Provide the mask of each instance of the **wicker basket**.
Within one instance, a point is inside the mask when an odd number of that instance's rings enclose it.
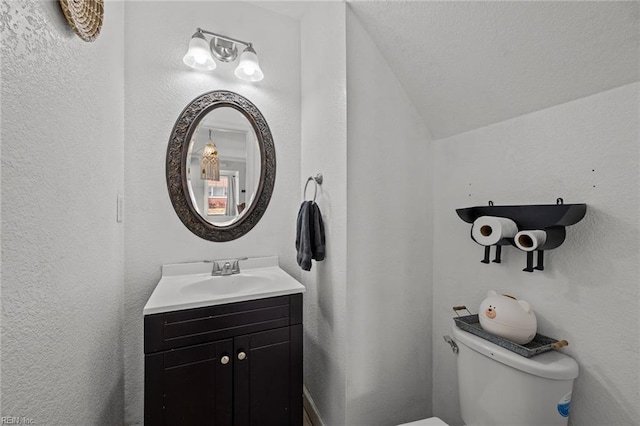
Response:
[[[104,15],[104,0],[58,0],[67,21],[77,35],[83,40],[89,42],[94,41],[99,34],[102,26]]]

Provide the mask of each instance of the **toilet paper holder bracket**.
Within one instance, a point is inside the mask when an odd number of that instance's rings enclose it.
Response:
[[[492,246],[485,246],[484,251],[484,257],[482,261],[481,259],[481,263],[488,264],[492,262],[495,263],[501,263],[501,259],[502,245],[504,244],[496,244],[495,247],[495,256],[493,260],[490,260],[490,250]]]
[[[586,215],[586,204],[564,204],[563,198],[556,198],[556,204],[542,205],[517,205],[495,206],[493,201],[489,201],[487,206],[479,206],[456,209],[458,215],[463,221],[473,224],[479,217],[488,216],[510,219],[515,223],[519,231],[526,233],[544,232],[546,240],[538,246],[528,248],[521,245],[512,238],[505,238],[497,242],[491,241],[488,246],[478,242],[473,236],[473,227],[471,238],[479,244],[484,245],[484,256],[481,262],[485,264],[494,263],[502,263],[502,245],[514,245],[527,253],[526,268],[522,271],[531,272],[544,270],[544,251],[558,247],[564,242],[566,234],[565,227],[579,222]],[[493,244],[496,248],[494,260],[490,261],[490,249]],[[534,267],[534,251],[537,252],[537,261]],[[531,237],[530,235],[523,235],[525,239]]]

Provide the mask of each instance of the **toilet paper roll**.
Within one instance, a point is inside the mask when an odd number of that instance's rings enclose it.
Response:
[[[529,230],[527,231],[521,231],[516,234],[514,238],[514,242],[518,248],[524,251],[533,251],[544,245],[547,239],[547,235],[546,231],[542,230]]]
[[[475,220],[473,224],[471,233],[474,240],[479,244],[486,246],[494,245],[503,239],[508,238],[512,238],[517,234],[518,230],[516,223],[512,220],[504,217],[482,216]]]

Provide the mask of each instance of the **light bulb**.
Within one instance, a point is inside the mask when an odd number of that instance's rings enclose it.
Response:
[[[188,51],[183,58],[183,62],[189,67],[200,70],[212,70],[216,68],[216,64],[211,55],[209,45],[202,33],[198,31],[192,37],[189,43],[189,47]]]
[[[250,44],[243,52],[240,58],[239,64],[235,71],[235,75],[240,79],[251,82],[261,81],[265,76],[260,68],[257,55],[257,54]]]

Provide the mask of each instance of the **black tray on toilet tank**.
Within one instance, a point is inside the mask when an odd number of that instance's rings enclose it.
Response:
[[[521,345],[501,337],[486,332],[481,326],[479,322],[479,318],[477,314],[473,315],[454,317],[455,324],[461,329],[484,339],[527,358],[555,349],[559,349],[569,344],[566,340],[559,341],[540,334],[536,334],[533,340],[525,345]]]

